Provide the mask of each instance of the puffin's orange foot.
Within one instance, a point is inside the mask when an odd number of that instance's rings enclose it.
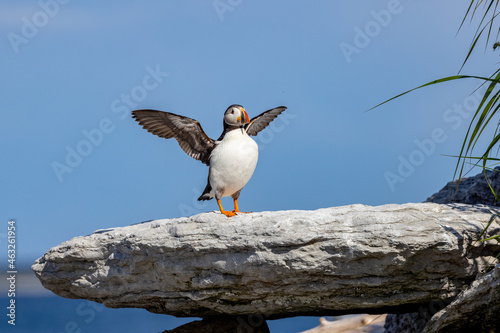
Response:
[[[231,217],[236,215],[237,214],[233,211],[222,211],[221,213],[227,216],[227,217]]]
[[[227,217],[231,217],[236,215],[236,213],[232,211],[225,211],[223,208],[221,204],[220,199],[217,199],[217,203],[219,207],[221,213],[227,216]]]
[[[235,213],[239,213],[248,214],[253,212],[243,212],[239,211],[238,205],[237,203],[237,199],[234,199],[233,197],[234,205],[235,209],[231,212]]]

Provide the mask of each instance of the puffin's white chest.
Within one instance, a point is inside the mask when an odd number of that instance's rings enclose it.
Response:
[[[258,158],[258,147],[255,141],[249,137],[247,133],[243,130],[238,129],[228,132],[211,153],[209,175],[209,181],[217,196],[218,193],[221,197],[229,196],[242,189],[250,179],[255,169]]]

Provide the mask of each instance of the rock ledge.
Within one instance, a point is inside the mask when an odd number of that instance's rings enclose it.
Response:
[[[399,311],[410,312],[431,301],[451,301],[463,288],[474,280],[476,273],[495,260],[491,256],[500,248],[495,242],[485,243],[466,255],[466,250],[493,214],[489,207],[459,204],[445,205],[430,203],[375,206],[354,205],[307,211],[283,211],[246,214],[229,219],[216,212],[205,213],[186,218],[150,221],[131,226],[97,231],[91,235],[75,238],[51,249],[32,266],[33,270],[46,288],[63,297],[89,299],[113,308],[124,307],[144,308],[152,312],[180,316],[206,317],[220,315],[236,315],[263,314],[268,319],[304,315],[332,315],[346,313],[379,313]],[[490,232],[499,232],[495,224]]]

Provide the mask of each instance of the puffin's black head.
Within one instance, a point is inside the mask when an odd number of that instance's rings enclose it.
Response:
[[[244,125],[245,124],[249,123],[250,120],[248,115],[243,106],[236,104],[232,104],[234,105],[229,106],[224,115],[224,123],[230,126],[236,126],[240,127]]]

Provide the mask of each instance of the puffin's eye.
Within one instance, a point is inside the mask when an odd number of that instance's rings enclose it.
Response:
[[[233,111],[232,109],[231,114],[234,114],[234,110]]]

